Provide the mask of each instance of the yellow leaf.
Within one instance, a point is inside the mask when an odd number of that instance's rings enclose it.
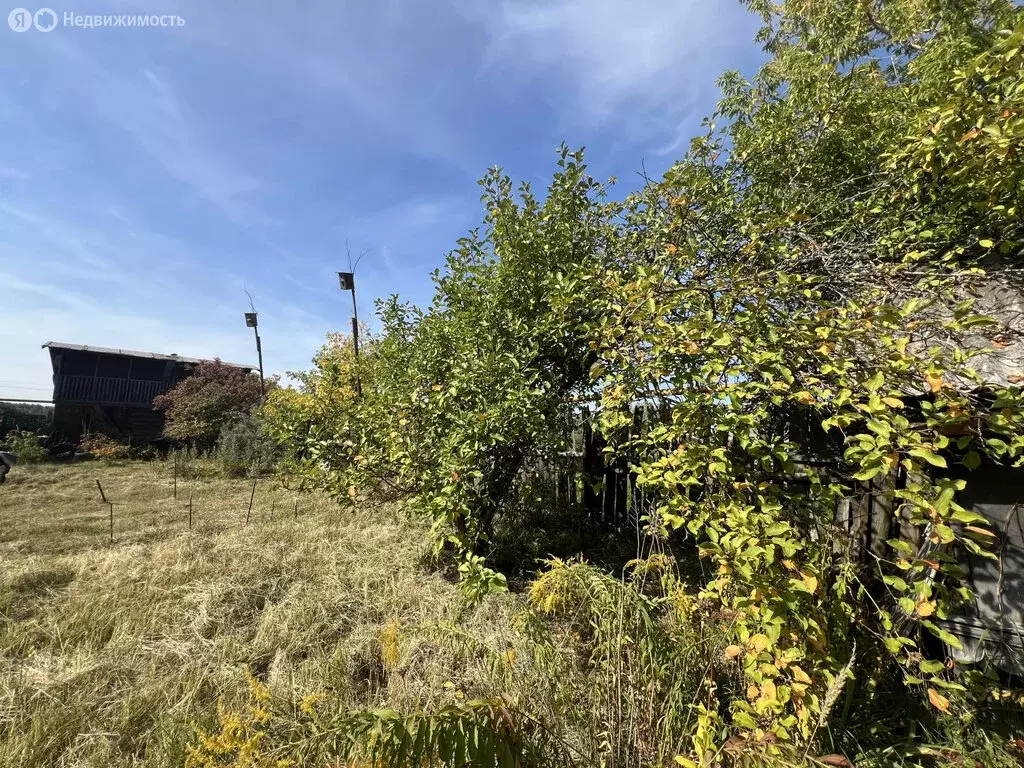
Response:
[[[444,388],[439,384],[434,384],[436,385],[432,385],[431,389],[434,391],[440,391]]]
[[[812,683],[811,679],[803,669],[795,664],[790,668],[790,672],[794,681],[798,683],[808,684]]]
[[[676,763],[684,768],[699,768],[699,764],[692,760],[688,758],[681,755],[676,755],[674,759]]]
[[[937,392],[941,390],[944,384],[942,375],[937,373],[929,373],[925,375],[925,380],[931,392]]]
[[[762,684],[761,691],[761,698],[767,701],[773,702],[777,700],[777,689],[775,684],[772,680],[767,680]]]
[[[355,498],[357,494],[357,490],[354,486],[350,486],[347,491],[350,498]]]
[[[726,659],[731,659],[735,658],[741,654],[743,649],[737,645],[731,645],[724,649],[724,655]]]
[[[922,617],[927,617],[935,613],[935,604],[927,600],[923,600],[918,602],[915,609],[917,614]]]
[[[813,593],[817,590],[818,582],[817,577],[805,571],[801,573],[801,579],[806,587],[808,592]]]
[[[973,128],[961,136],[959,140],[960,143],[964,143],[968,141],[972,140],[976,138],[980,135],[981,131],[977,128]]]
[[[805,390],[800,392],[795,395],[796,399],[801,403],[806,405],[810,405],[815,402],[815,398],[812,393]]]
[[[753,700],[757,698],[760,694],[760,689],[755,685],[749,685],[747,691],[747,697],[749,700]]]
[[[797,567],[796,563],[792,560],[787,558],[781,561],[783,566],[787,569],[791,571],[796,571]]]
[[[940,694],[932,688],[928,688],[928,697],[930,702],[934,707],[942,712],[948,712],[950,703],[948,699]]]
[[[754,653],[760,653],[769,647],[771,643],[770,639],[766,635],[758,633],[750,637],[747,643],[748,650]]]
[[[991,530],[972,525],[965,526],[965,530],[969,531],[976,534],[981,535],[988,537],[994,537],[995,535]]]

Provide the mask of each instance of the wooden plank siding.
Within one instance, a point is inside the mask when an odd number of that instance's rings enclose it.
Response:
[[[122,378],[79,375],[63,375],[55,378],[55,400],[89,404],[124,406],[152,406],[152,402],[155,397],[168,391],[171,384],[167,381],[135,380]]]

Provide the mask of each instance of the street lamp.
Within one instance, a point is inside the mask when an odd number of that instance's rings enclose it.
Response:
[[[352,325],[353,350],[356,363],[356,367],[358,367],[359,348],[359,335],[357,306],[353,272],[338,272],[339,286],[342,291],[351,291],[353,308]],[[355,378],[355,386],[358,397],[361,396],[361,382],[357,370]]]
[[[262,398],[265,400],[265,384],[262,353],[261,340],[258,331],[258,321],[256,312],[246,312],[245,315],[246,326],[253,328],[255,336],[256,346],[258,356],[258,360]]]

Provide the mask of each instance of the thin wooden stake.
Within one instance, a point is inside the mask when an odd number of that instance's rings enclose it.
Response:
[[[297,498],[293,500],[293,510],[294,520],[297,521],[298,517],[297,502]]]
[[[257,482],[257,478],[254,478],[252,490],[248,509],[245,524],[248,525],[250,521],[253,503],[256,487]]]
[[[174,453],[173,472],[173,497],[176,501],[177,497],[177,486],[178,464],[178,456],[177,452]]]
[[[191,491],[190,492],[188,507],[189,516],[188,519],[188,523],[189,531],[191,531],[193,527],[193,495]]]
[[[109,508],[109,540],[112,545],[114,538],[114,515],[113,510],[114,504],[108,500],[103,489],[99,479],[96,479],[96,484],[101,496],[103,503],[107,504]]]
[[[270,512],[270,519],[273,520],[276,507],[276,500],[273,500]]]

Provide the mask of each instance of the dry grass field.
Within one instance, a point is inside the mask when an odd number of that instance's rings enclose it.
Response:
[[[417,698],[408,676],[383,680],[379,637],[386,626],[411,626],[455,616],[460,607],[455,586],[421,566],[424,532],[387,507],[351,510],[322,497],[275,488],[271,480],[258,482],[250,524],[245,523],[252,483],[214,475],[179,480],[177,500],[172,497],[172,469],[169,462],[18,466],[0,490],[0,766],[15,768],[42,766],[181,766],[197,726],[213,726],[218,699],[228,706],[246,696],[245,666],[291,700],[314,692],[360,706]],[[115,504],[114,543],[109,543],[108,509],[100,500],[96,480]],[[443,660],[431,659],[432,674],[445,675]],[[193,495],[193,531],[188,531],[187,501]]]

